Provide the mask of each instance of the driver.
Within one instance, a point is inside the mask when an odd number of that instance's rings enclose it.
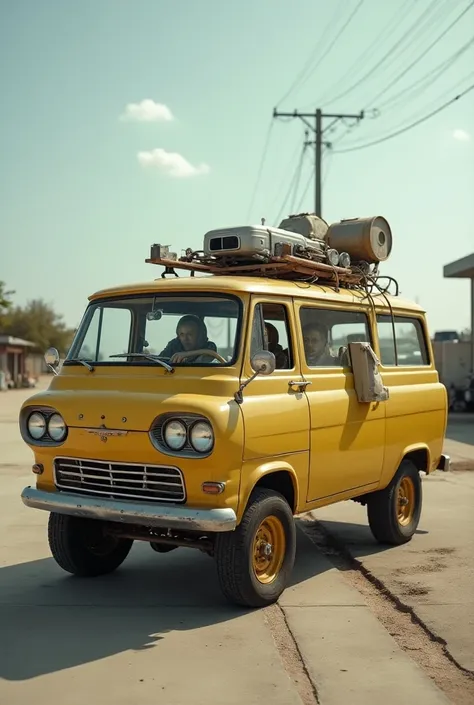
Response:
[[[206,324],[199,317],[189,314],[182,317],[178,323],[176,330],[176,337],[168,343],[164,350],[160,353],[160,357],[169,358],[171,363],[190,363],[213,362],[213,357],[208,355],[202,354],[204,350],[212,350],[217,352],[217,348],[215,344],[208,339]]]

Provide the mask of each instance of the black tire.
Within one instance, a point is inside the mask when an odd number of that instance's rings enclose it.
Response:
[[[293,568],[296,550],[296,530],[291,508],[283,496],[277,492],[262,488],[258,488],[253,491],[241,522],[235,531],[216,534],[215,557],[220,587],[225,596],[230,602],[247,607],[262,607],[276,602],[286,587]],[[257,533],[265,520],[272,522],[284,536],[284,541],[280,555],[281,565],[275,569],[274,577],[265,582],[258,578],[254,563],[254,550],[257,539]],[[267,558],[270,562],[279,559],[261,555],[258,559],[264,562]],[[263,544],[260,538],[261,550]]]
[[[103,523],[99,521],[79,518],[55,513],[50,513],[48,528],[48,538],[50,549],[54,559],[62,569],[77,576],[86,577],[93,577],[110,573],[121,565],[129,553],[133,543],[131,539],[118,538],[105,534]]]
[[[367,510],[369,525],[372,532],[377,541],[384,544],[401,545],[411,540],[418,526],[421,514],[422,504],[422,484],[419,471],[411,460],[403,460],[396,474],[388,486],[384,489],[367,495]],[[401,517],[400,513],[403,507],[400,502],[407,498],[406,487],[411,487],[409,494],[414,493],[409,502],[410,507],[408,516]]]

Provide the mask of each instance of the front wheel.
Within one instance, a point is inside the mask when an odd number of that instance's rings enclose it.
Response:
[[[50,549],[54,559],[62,569],[77,576],[88,577],[103,575],[111,572],[120,566],[128,555],[133,544],[133,540],[115,537],[107,534],[101,521],[85,519],[54,513],[50,513],[48,528],[48,537]]]
[[[272,490],[258,488],[253,491],[241,522],[235,531],[218,534],[216,538],[215,555],[219,580],[222,591],[230,602],[249,607],[262,607],[276,602],[286,587],[293,568],[296,550],[296,531],[292,511],[283,496]]]
[[[380,543],[395,545],[400,545],[410,541],[418,526],[422,507],[422,483],[418,468],[409,460],[403,460],[397,472],[389,485],[384,489],[371,494],[367,495],[367,509],[369,525],[374,536]]]

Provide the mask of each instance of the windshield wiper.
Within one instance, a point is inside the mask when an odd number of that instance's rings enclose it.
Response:
[[[94,366],[85,360],[77,358],[78,359],[69,359],[64,362],[69,363],[79,363],[86,367],[91,373],[95,370]]]
[[[158,357],[150,353],[123,353],[119,354],[110,355],[109,357],[114,358],[129,358],[127,357],[136,358],[141,358],[149,360],[155,362],[159,364],[163,367],[169,372],[174,372],[174,368],[166,363]]]

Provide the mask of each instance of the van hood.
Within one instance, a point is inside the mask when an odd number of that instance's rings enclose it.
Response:
[[[148,431],[156,417],[165,413],[193,413],[203,415],[215,423],[224,423],[231,409],[237,405],[233,398],[239,384],[238,378],[218,375],[199,380],[188,377],[179,378],[177,374],[157,377],[134,377],[122,378],[119,385],[116,377],[87,375],[80,375],[80,384],[76,378],[60,375],[53,380],[48,390],[30,397],[23,405],[23,411],[28,407],[49,407],[60,413],[69,428],[104,428],[113,430]]]

